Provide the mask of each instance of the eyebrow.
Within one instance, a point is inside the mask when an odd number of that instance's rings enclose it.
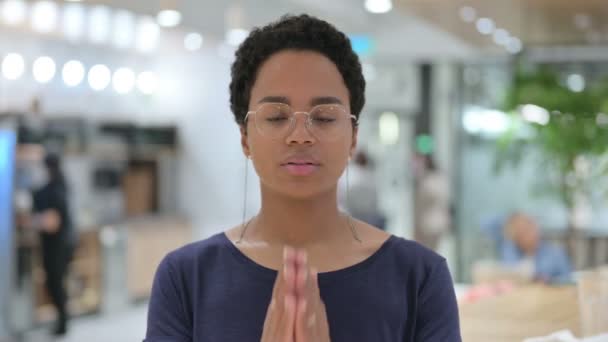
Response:
[[[290,105],[290,102],[288,98],[284,96],[267,96],[258,101],[258,103],[282,103]]]
[[[336,97],[331,96],[327,96],[325,97],[318,97],[314,98],[310,101],[310,105],[313,106],[325,104],[338,104],[342,105],[343,104],[341,100]]]
[[[317,97],[313,98],[310,102],[310,106],[322,105],[323,104],[343,104],[341,100],[336,97],[330,96],[325,96],[323,97]],[[289,99],[284,96],[267,96],[258,101],[258,103],[283,103],[289,105],[291,104]]]

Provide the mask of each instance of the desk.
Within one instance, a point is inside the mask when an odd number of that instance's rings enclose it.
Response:
[[[473,303],[460,303],[460,310],[461,326],[463,341],[470,342],[521,342],[524,338],[547,335],[559,330],[568,329],[572,331],[575,336],[580,336],[580,323],[576,286],[552,287],[537,285],[529,285],[514,290],[514,291],[491,298],[482,299]]]

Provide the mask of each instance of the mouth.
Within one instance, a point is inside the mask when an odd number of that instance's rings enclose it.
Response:
[[[297,176],[307,176],[311,175],[316,172],[320,168],[320,164],[312,162],[289,162],[282,164],[282,168],[286,170],[290,175]]]
[[[292,165],[303,166],[307,165],[316,166],[320,166],[320,164],[312,162],[286,162],[288,163],[284,163],[283,166],[288,165]]]

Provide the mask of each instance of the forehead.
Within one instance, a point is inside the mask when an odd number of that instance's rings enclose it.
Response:
[[[281,96],[287,98],[295,105],[307,102],[316,97],[327,97],[332,96],[342,100],[346,105],[348,101],[348,91],[341,74],[336,66],[330,59],[319,53],[311,51],[305,51],[285,50],[272,55],[261,65],[251,92],[250,105],[257,103],[260,99],[270,96]]]

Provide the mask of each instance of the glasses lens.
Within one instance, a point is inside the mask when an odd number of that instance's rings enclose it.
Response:
[[[290,107],[288,105],[280,104],[274,104],[266,103],[259,107],[255,115],[256,127],[262,135],[272,138],[280,138],[288,133],[290,127],[291,113]]]
[[[343,136],[349,128],[349,119],[350,117],[347,113],[344,107],[337,105],[319,105],[310,112],[311,126],[311,130],[315,136],[325,141],[329,141],[337,139]]]
[[[343,106],[327,104],[329,105],[320,105],[313,108],[309,116],[310,120],[308,126],[310,133],[320,140],[328,141],[335,140],[345,135],[351,127],[350,122],[350,116]],[[260,106],[256,112],[255,117],[255,123],[257,128],[261,135],[274,139],[282,139],[286,137],[294,126],[294,121],[293,114],[289,105],[276,103],[265,103]]]

